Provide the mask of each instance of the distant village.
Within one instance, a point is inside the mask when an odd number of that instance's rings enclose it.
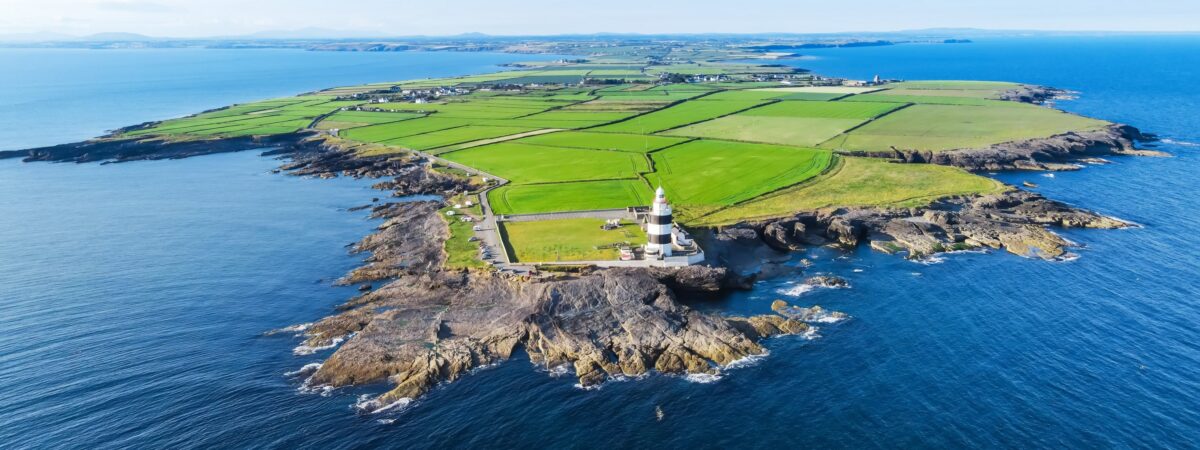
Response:
[[[522,92],[531,89],[539,89],[563,84],[543,83],[484,83],[474,86],[441,86],[406,89],[400,86],[395,86],[387,89],[336,96],[336,100],[368,101],[373,104],[401,103],[420,104],[445,100],[451,97],[468,95],[476,91],[485,92],[497,91]],[[710,83],[743,81],[756,82],[775,82],[787,86],[841,86],[866,87],[901,81],[896,79],[882,79],[878,74],[869,80],[856,80],[819,76],[806,73],[770,73],[742,75],[738,79],[726,74],[683,75],[669,72],[660,74],[656,85]],[[583,77],[576,85],[583,86],[594,85],[599,86],[627,82],[621,79],[604,79]],[[387,110],[388,108],[365,106],[359,106],[351,109],[360,110]],[[639,81],[630,81],[635,84]]]

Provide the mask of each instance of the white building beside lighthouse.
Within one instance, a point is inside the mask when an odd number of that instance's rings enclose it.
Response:
[[[648,242],[645,248],[647,255],[660,255],[664,257],[672,256],[673,238],[672,240],[673,223],[672,210],[666,198],[664,189],[660,186],[656,191],[654,201],[647,217],[646,233],[648,238]]]

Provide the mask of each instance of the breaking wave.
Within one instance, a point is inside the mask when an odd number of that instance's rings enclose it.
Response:
[[[735,369],[754,366],[770,355],[769,351],[764,350],[763,353],[747,356],[731,362],[723,367],[726,369]]]
[[[546,370],[550,376],[556,378],[568,375],[572,373],[572,368],[570,364],[563,363],[557,366],[551,367]]]
[[[1197,143],[1185,141],[1181,141],[1168,138],[1164,138],[1160,142],[1167,144],[1188,147],[1200,147],[1200,143]]]
[[[336,347],[349,338],[353,337],[353,333],[342,337],[338,337],[331,339],[329,344],[318,346],[299,345],[293,349],[293,354],[298,355],[310,355],[320,351],[331,349]]]
[[[297,390],[301,393],[306,394],[317,394],[323,397],[330,397],[336,389],[335,387],[328,385],[317,385],[315,386],[310,384],[311,377],[305,380]]]
[[[804,333],[799,336],[807,340],[814,340],[820,338],[821,336],[819,333],[819,327],[811,326]]]
[[[293,325],[268,331],[263,334],[269,336],[279,334],[288,333],[297,334],[297,335],[302,333],[314,324],[310,323],[305,323]]]
[[[798,297],[816,289],[816,287],[811,285],[800,283],[775,290],[779,294],[791,297]]]
[[[307,364],[296,370],[292,371],[285,372],[284,375],[288,377],[295,377],[300,376],[309,375],[315,372],[321,368],[322,364],[323,363],[317,362]]]
[[[689,382],[701,384],[708,384],[716,382],[722,379],[722,377],[719,373],[717,374],[710,374],[700,373],[698,374],[689,374],[683,377],[685,380]]]
[[[387,404],[382,404],[378,397],[372,398],[366,394],[362,394],[352,407],[354,409],[365,414],[376,414],[394,410],[399,411],[406,409],[415,402],[413,398],[405,397]]]

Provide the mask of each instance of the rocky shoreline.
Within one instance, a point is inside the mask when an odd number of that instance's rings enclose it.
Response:
[[[739,263],[766,254],[782,255],[812,246],[831,245],[849,249],[864,244],[888,253],[904,252],[911,258],[974,248],[1000,248],[1019,255],[1051,259],[1067,257],[1070,244],[1047,227],[1122,228],[1131,224],[1015,189],[997,195],[946,198],[927,207],[907,209],[841,208],[799,213],[787,218],[729,226],[701,233],[717,264],[676,269],[586,269],[581,272],[532,276],[486,271],[445,270],[443,243],[450,232],[439,211],[442,201],[378,201],[369,206],[373,217],[384,220],[378,230],[352,246],[352,250],[369,256],[339,282],[360,285],[361,294],[338,307],[336,313],[305,328],[302,349],[338,348],[304,381],[306,386],[338,387],[384,381],[391,383],[390,391],[362,404],[364,410],[384,409],[422,395],[437,384],[452,381],[480,367],[505,361],[522,348],[544,370],[572,372],[584,388],[615,378],[639,376],[652,371],[670,374],[714,374],[731,363],[765,353],[761,340],[772,336],[806,334],[815,330],[815,323],[841,321],[845,314],[776,302],[768,314],[738,318],[698,311],[679,302],[678,295],[749,288],[762,270]],[[425,194],[446,196],[469,189],[467,181],[429,169],[429,162],[418,156],[360,156],[360,146],[322,134],[299,133],[265,139],[242,138],[183,142],[99,140],[0,154],[32,161],[116,162],[171,158],[252,149],[270,149],[264,155],[288,158],[279,171],[301,176],[378,178],[376,187],[396,197]],[[845,288],[844,279],[811,276],[810,285]]]
[[[1015,189],[1001,194],[946,199],[927,207],[910,209],[842,208],[802,213],[789,218],[742,224],[711,231],[712,252],[724,263],[716,267],[696,266],[680,269],[593,269],[578,273],[533,277],[487,272],[441,270],[447,227],[437,212],[441,202],[382,203],[372,207],[372,215],[385,221],[376,232],[355,245],[352,251],[370,254],[364,265],[342,279],[345,284],[382,283],[380,287],[353,298],[339,308],[339,313],[316,322],[306,330],[304,348],[323,348],[345,342],[305,381],[308,386],[338,387],[388,380],[393,388],[361,406],[371,411],[412,400],[442,382],[453,381],[477,368],[505,361],[521,348],[543,370],[573,372],[582,387],[592,386],[613,378],[638,376],[653,371],[671,374],[713,374],[735,361],[764,353],[762,338],[810,333],[818,322],[838,321],[846,315],[815,307],[802,308],[779,302],[771,306],[774,313],[741,318],[698,312],[679,303],[678,294],[749,288],[761,269],[745,270],[726,255],[784,254],[811,246],[833,245],[848,249],[863,244],[887,253],[905,252],[912,258],[971,248],[1002,248],[1015,254],[1050,259],[1067,257],[1071,244],[1046,227],[1121,228],[1131,224]],[[432,192],[427,184],[410,182],[426,170],[398,168],[401,174],[386,184],[395,197]],[[818,275],[805,282],[814,286],[845,287],[844,279]],[[326,161],[340,161],[340,157],[326,155],[302,165],[311,174],[321,171]]]
[[[744,252],[746,247],[761,244],[778,251],[799,251],[809,247],[830,245],[849,250],[861,245],[868,245],[874,250],[890,254],[903,253],[909,258],[919,259],[947,252],[983,249],[1004,250],[1020,256],[1054,260],[1072,257],[1069,250],[1074,244],[1053,232],[1050,228],[1081,228],[1114,229],[1136,226],[1129,222],[1073,207],[1026,191],[1015,189],[997,194],[947,198],[921,208],[896,209],[874,208],[836,208],[800,213],[790,217],[765,221],[743,223],[716,230],[714,237],[720,248],[729,248],[733,252]]]
[[[352,251],[369,255],[363,264],[339,281],[344,284],[381,284],[339,306],[339,312],[307,327],[303,348],[324,348],[343,343],[306,381],[306,385],[336,387],[389,380],[393,388],[361,406],[369,411],[417,397],[441,382],[453,381],[477,368],[507,360],[519,349],[525,349],[533,362],[547,371],[569,368],[582,386],[592,386],[613,378],[637,376],[653,371],[677,374],[713,374],[734,361],[765,353],[759,341],[772,335],[809,333],[811,320],[843,317],[839,313],[791,307],[773,313],[750,317],[729,317],[696,311],[678,302],[676,294],[747,287],[749,282],[723,268],[698,266],[677,270],[655,269],[613,269],[535,277],[484,271],[443,270],[443,241],[449,236],[446,224],[438,212],[441,201],[383,202],[372,207],[372,217],[385,220],[376,231],[353,246]],[[448,183],[418,160],[394,160],[387,174],[394,179],[376,185],[398,197],[420,194],[442,194],[464,188]],[[346,172],[341,151],[327,150],[297,154],[295,162],[285,165],[297,173],[320,176]]]
[[[1137,149],[1135,142],[1154,139],[1127,125],[1114,124],[1097,130],[1065,133],[1049,137],[1001,143],[978,149],[966,149],[936,152],[899,149],[893,147],[891,151],[881,152],[851,153],[852,155],[882,158],[904,163],[927,163],[959,167],[971,171],[1037,170],[1050,171],[1077,170],[1082,167],[1077,163],[1093,161],[1102,156],[1149,156],[1164,157],[1170,154],[1151,150]]]

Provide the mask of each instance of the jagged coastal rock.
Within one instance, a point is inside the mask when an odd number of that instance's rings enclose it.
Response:
[[[1135,128],[1125,125],[1112,125],[1097,130],[1066,133],[1044,138],[1008,142],[977,149],[967,149],[935,152],[911,150],[894,148],[887,152],[868,152],[866,156],[886,158],[905,163],[928,163],[953,166],[973,171],[1029,170],[1046,170],[1051,171],[1076,170],[1081,167],[1076,163],[1095,161],[1099,156],[1116,155],[1147,156],[1165,157],[1170,155],[1161,152],[1136,148],[1135,142],[1151,139]]]
[[[866,242],[874,249],[888,253],[907,252],[909,258],[918,258],[942,252],[981,248],[1004,249],[1017,255],[1052,259],[1064,257],[1072,244],[1046,227],[1111,229],[1129,227],[1130,223],[1047,199],[1037,194],[1014,189],[1003,193],[945,199],[921,208],[899,209],[867,208],[837,208],[798,214],[792,217],[755,223],[744,223],[721,230],[721,234],[760,236],[765,245],[778,249],[795,250],[818,243],[830,243],[850,248]]]
[[[736,361],[765,353],[760,340],[773,336],[812,333],[816,324],[846,319],[844,313],[776,301],[768,314],[737,318],[692,309],[676,299],[682,293],[750,288],[764,261],[780,258],[781,253],[822,245],[852,248],[861,244],[886,253],[904,252],[912,259],[955,250],[994,248],[1025,256],[1053,259],[1067,256],[1070,243],[1047,227],[1122,228],[1131,224],[1015,189],[997,194],[947,198],[917,209],[834,208],[796,213],[792,216],[707,230],[711,253],[724,267],[692,266],[680,269],[617,268],[535,277],[496,272],[444,270],[447,222],[438,212],[444,201],[371,201],[371,216],[383,220],[375,232],[353,245],[351,251],[367,255],[363,264],[343,277],[338,283],[360,286],[359,293],[327,318],[299,327],[306,339],[298,354],[338,346],[332,355],[313,370],[305,384],[335,387],[389,381],[390,389],[364,406],[376,410],[422,395],[438,383],[452,381],[478,368],[506,360],[523,348],[535,364],[550,371],[568,367],[582,386],[593,386],[615,377],[635,376],[654,371],[671,374],[711,374]],[[170,158],[252,149],[288,159],[279,170],[300,176],[379,178],[376,189],[391,191],[393,198],[425,193],[447,196],[473,189],[466,180],[430,170],[430,162],[417,155],[363,156],[362,146],[317,133],[306,132],[263,138],[239,138],[181,141],[103,139],[0,154],[35,161],[115,162]],[[1111,154],[1151,155],[1133,144],[1144,137],[1133,127],[1115,126],[1100,130],[942,153],[904,151],[875,155],[907,162],[929,162],[979,170],[1024,169],[1059,170],[1073,159]],[[830,288],[848,287],[845,279],[823,275],[808,278],[805,284]],[[1053,95],[1036,89],[1006,93],[1021,101],[1042,101]],[[740,270],[757,263],[756,271]]]
[[[440,270],[445,225],[439,226],[436,202],[418,202],[383,205],[375,213],[387,219],[380,231],[364,239],[355,249],[373,253],[365,266],[352,272],[347,282],[389,279],[393,280],[342,305],[342,312],[307,327],[307,348],[322,348],[346,340],[307,382],[317,385],[339,386],[389,380],[394,387],[371,404],[380,407],[420,395],[441,381],[453,381],[476,368],[508,359],[518,347],[526,349],[534,363],[547,369],[570,366],[582,386],[591,386],[617,376],[637,376],[653,370],[663,373],[712,373],[737,360],[765,352],[757,340],[774,335],[803,333],[809,329],[804,316],[793,317],[780,314],[735,318],[699,312],[678,303],[675,291],[717,291],[727,284],[726,269],[696,266],[674,271],[643,269],[611,269],[575,276],[546,279],[531,279],[497,273]]]

